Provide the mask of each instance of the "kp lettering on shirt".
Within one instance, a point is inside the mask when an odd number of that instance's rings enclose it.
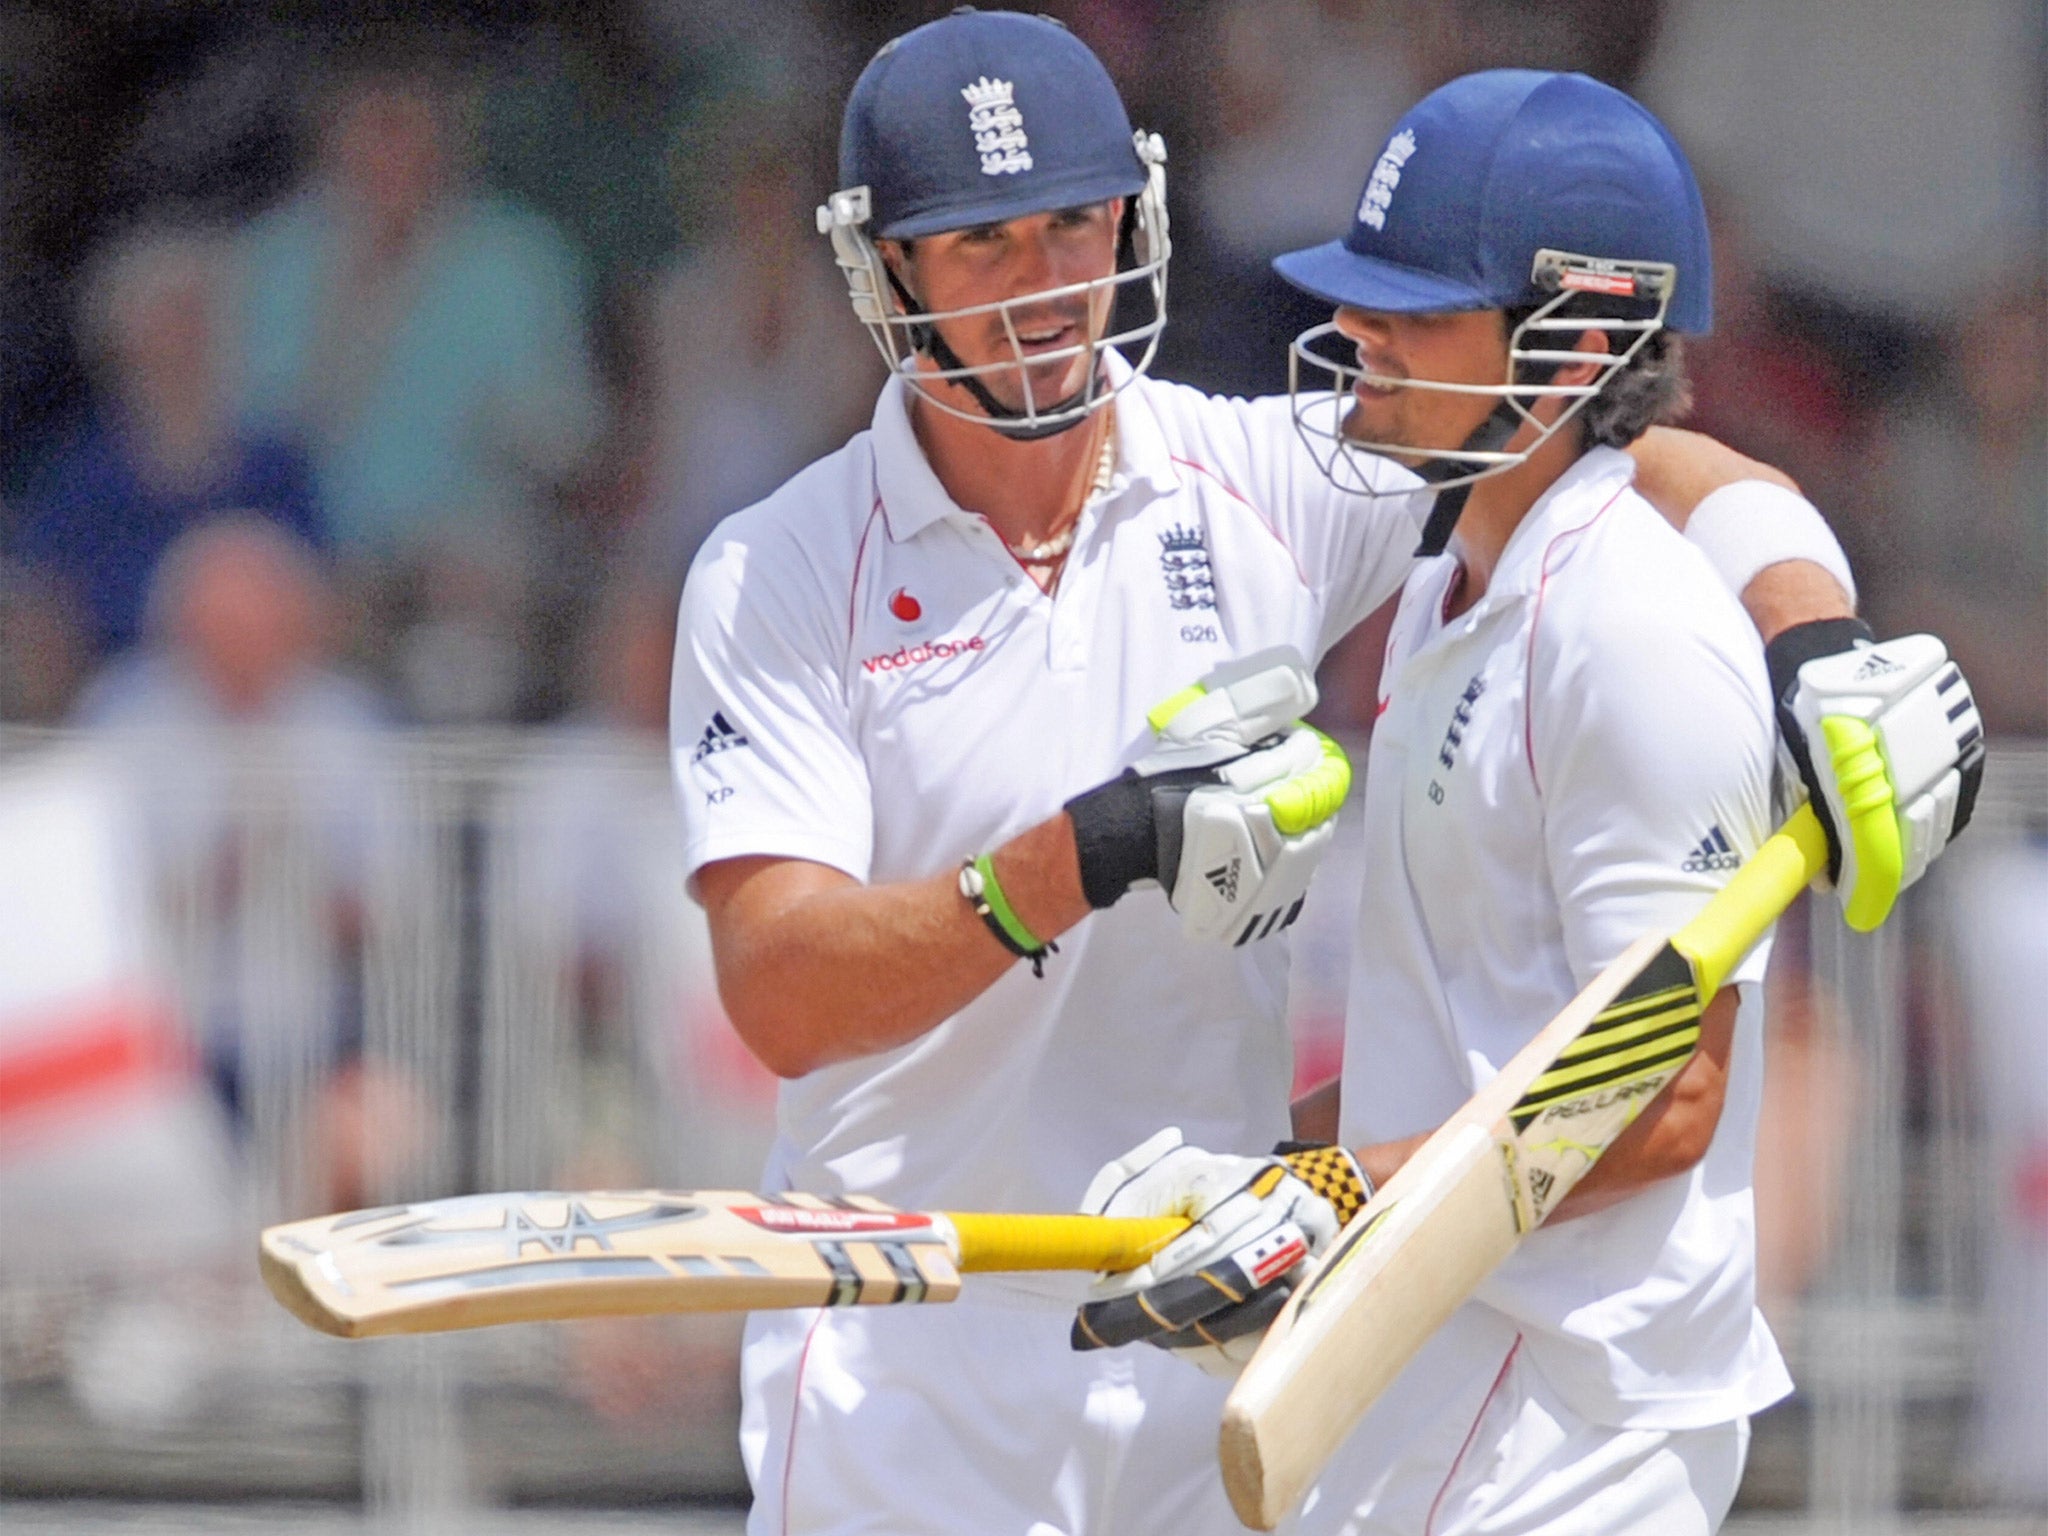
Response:
[[[978,634],[964,639],[923,642],[862,659],[861,665],[868,674],[905,670],[986,649],[984,637]]]

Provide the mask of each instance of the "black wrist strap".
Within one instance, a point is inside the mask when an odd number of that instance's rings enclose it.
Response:
[[[1835,618],[1796,624],[1782,631],[1765,646],[1765,658],[1779,734],[1805,782],[1827,840],[1830,879],[1839,879],[1841,864],[1840,834],[1821,797],[1804,733],[1791,708],[1799,671],[1809,661],[1853,649],[1859,643],[1875,643],[1874,633],[1864,621],[1854,618]]]
[[[1857,618],[1834,618],[1796,624],[1780,632],[1765,646],[1765,656],[1774,703],[1782,710],[1788,706],[1801,667],[1809,661],[1853,649],[1858,643],[1875,644],[1875,636],[1868,624]]]
[[[1218,782],[1213,767],[1168,770],[1142,775],[1134,768],[1066,802],[1064,808],[1074,824],[1081,885],[1092,908],[1113,906],[1139,880],[1166,882],[1178,867],[1182,839],[1181,812],[1187,794],[1199,786]]]
[[[1064,807],[1073,823],[1082,889],[1091,907],[1101,909],[1113,905],[1138,880],[1157,877],[1157,843],[1150,789],[1134,769],[1126,769],[1122,775],[1069,800]]]

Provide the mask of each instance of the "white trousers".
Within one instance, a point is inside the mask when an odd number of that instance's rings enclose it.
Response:
[[[1071,1312],[962,1301],[948,1306],[872,1307],[757,1314],[750,1319],[743,1357],[742,1452],[755,1495],[748,1536],[1231,1536],[1244,1536],[1222,1490],[1215,1451],[1224,1385],[1150,1347],[1076,1354],[1068,1346]]]
[[[1299,1536],[1713,1536],[1736,1495],[1748,1447],[1748,1419],[1685,1430],[1625,1429],[1591,1423],[1572,1411],[1524,1354],[1511,1324],[1468,1306],[1423,1351],[1337,1454],[1299,1516]]]

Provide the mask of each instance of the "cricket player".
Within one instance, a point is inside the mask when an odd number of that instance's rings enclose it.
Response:
[[[1353,1149],[1362,1187],[1381,1180],[1638,936],[1682,925],[1772,830],[1773,688],[1754,627],[1710,561],[1636,493],[1625,447],[1684,403],[1681,336],[1708,329],[1710,256],[1701,198],[1681,150],[1650,112],[1587,77],[1503,69],[1454,80],[1413,107],[1386,142],[1345,238],[1278,259],[1284,277],[1337,307],[1334,322],[1296,343],[1297,362],[1326,361],[1335,394],[1296,393],[1296,414],[1336,475],[1359,487],[1391,455],[1442,486],[1428,535],[1440,550],[1409,574],[1391,633],[1365,787],[1365,878],[1341,1084],[1296,1106],[1297,1133]],[[1700,1049],[1559,1207],[1431,1342],[1353,1434],[1306,1505],[1304,1531],[1700,1536],[1717,1528],[1737,1491],[1751,1416],[1791,1388],[1780,1354],[1754,1301],[1753,1143],[1762,1085],[1761,982],[1768,944],[1753,952],[1705,1014]],[[1849,921],[1859,927],[1967,817],[1982,746],[1968,691],[1930,636],[1811,659],[1840,620],[1773,656],[1792,713],[1809,723]],[[1204,1224],[1082,1315],[1125,1338],[1140,1299],[1179,1327],[1138,1330],[1221,1370],[1244,1356],[1284,1279],[1249,1297],[1188,1294],[1212,1262],[1288,1219],[1323,1232],[1346,1212],[1263,1159],[1211,1155],[1167,1131],[1103,1170],[1089,1204],[1119,1214],[1188,1213]],[[1879,736],[1895,762],[1925,751],[1944,768],[1925,795],[1901,807],[1856,782],[1855,751]]]
[[[1284,941],[1349,776],[1340,753],[1296,721],[1314,696],[1307,668],[1405,578],[1429,495],[1422,479],[1383,457],[1359,461],[1380,496],[1364,500],[1330,483],[1297,432],[1287,400],[1224,401],[1145,376],[1163,316],[1168,243],[1162,144],[1132,130],[1108,74],[1079,40],[1045,18],[965,11],[910,32],[879,52],[853,89],[842,130],[842,186],[820,211],[861,318],[893,366],[869,430],[718,528],[698,557],[684,594],[670,708],[691,886],[708,913],[722,995],[738,1032],[783,1081],[768,1187],[876,1196],[912,1208],[1070,1210],[1103,1160],[1169,1121],[1208,1147],[1259,1152],[1289,1132]],[[756,1316],[744,1350],[742,1439],[758,1532],[1223,1532],[1235,1529],[1212,1457],[1222,1386],[1151,1350],[1075,1355],[1066,1347],[1073,1290],[992,1278],[943,1313],[863,1309]],[[1718,447],[1665,434],[1662,472],[1694,498],[1717,483]]]

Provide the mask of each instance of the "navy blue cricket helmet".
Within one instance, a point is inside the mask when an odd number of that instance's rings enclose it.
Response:
[[[1373,167],[1344,238],[1278,257],[1274,268],[1293,285],[1337,305],[1392,312],[1437,312],[1541,304],[1557,294],[1537,270],[1537,252],[1551,250],[1599,261],[1662,264],[1674,269],[1664,326],[1688,334],[1710,329],[1712,279],[1706,216],[1697,183],[1684,153],[1660,121],[1632,98],[1585,75],[1504,69],[1466,75],[1434,91],[1403,116]]]
[[[1097,57],[1063,25],[1046,17],[962,9],[892,40],[871,59],[848,99],[842,124],[839,189],[818,212],[819,230],[831,237],[857,313],[893,369],[937,407],[1017,436],[1039,436],[1076,425],[1115,393],[1096,355],[1107,346],[1143,343],[1135,373],[1149,366],[1165,316],[1165,267],[1170,248],[1164,201],[1164,147],[1156,134],[1134,133],[1115,85]],[[1008,312],[1049,297],[1047,291],[1022,295],[973,310],[929,312],[882,259],[877,240],[904,240],[1120,198],[1131,200],[1116,272],[1051,294],[1149,288],[1151,314],[1125,330],[1079,344],[1072,355],[1091,355],[1086,384],[1059,402],[1034,401],[1019,347],[1012,358],[972,368],[962,363],[938,333],[937,323],[964,315]],[[1024,380],[1022,405],[1001,404],[987,388],[994,375],[1008,372]],[[960,384],[979,406],[979,415],[930,386],[941,381]]]
[[[1711,261],[1703,199],[1682,149],[1653,114],[1623,93],[1583,75],[1513,69],[1468,74],[1434,91],[1403,115],[1372,167],[1343,238],[1277,257],[1273,266],[1289,283],[1336,306],[1401,315],[1495,309],[1516,313],[1505,376],[1499,386],[1450,385],[1425,379],[1371,379],[1379,386],[1494,394],[1500,403],[1460,448],[1440,450],[1364,441],[1348,432],[1350,390],[1362,375],[1351,346],[1332,323],[1302,333],[1290,350],[1290,386],[1297,429],[1333,481],[1363,494],[1383,494],[1390,481],[1361,456],[1401,456],[1441,491],[1420,552],[1440,553],[1472,482],[1513,467],[1574,416],[1661,330],[1701,333],[1711,326]],[[1566,337],[1593,325],[1610,334],[1606,353],[1572,353]],[[1560,363],[1596,362],[1600,371],[1590,383],[1554,383]],[[1532,410],[1545,397],[1567,397],[1567,408],[1546,424]],[[1534,443],[1514,453],[1504,447],[1525,423],[1538,429]],[[1581,294],[1610,300],[1589,317]]]

